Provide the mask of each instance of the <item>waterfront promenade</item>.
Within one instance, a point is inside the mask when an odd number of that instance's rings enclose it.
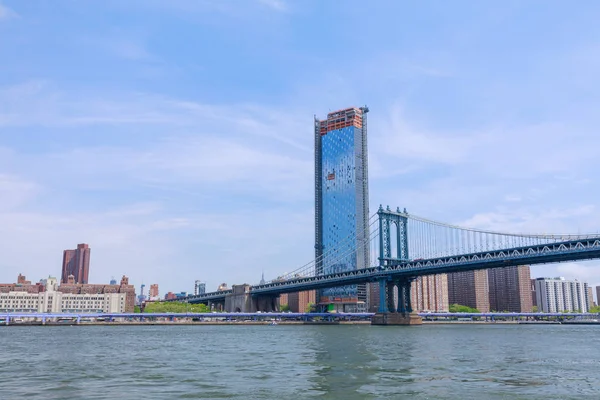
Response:
[[[314,324],[370,324],[374,313],[301,313],[281,312],[279,313],[117,313],[113,314],[95,313],[60,313],[56,314],[38,313],[12,313],[0,314],[0,326],[45,325],[183,325],[263,325],[280,324],[291,325]],[[575,323],[600,324],[600,314],[582,313],[418,313],[425,324],[464,323]]]

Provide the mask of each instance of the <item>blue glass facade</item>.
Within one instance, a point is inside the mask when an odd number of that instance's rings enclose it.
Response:
[[[327,121],[316,121],[315,126],[316,245],[317,273],[326,274],[363,268],[368,265],[368,245],[364,246],[364,239],[369,237],[368,228],[368,194],[366,132],[366,108],[352,108],[328,114]],[[332,308],[341,311],[359,311],[366,307],[367,296],[365,285],[351,285],[340,287],[324,289],[320,292],[318,301],[322,305],[339,305]]]
[[[328,132],[322,139],[322,190],[323,218],[323,249],[325,256],[323,260],[323,274],[353,270],[357,267],[355,238],[357,229],[356,218],[356,190],[354,140],[355,132],[358,128],[352,126]],[[340,287],[322,290],[322,296],[330,298],[357,298],[357,290],[356,285]]]

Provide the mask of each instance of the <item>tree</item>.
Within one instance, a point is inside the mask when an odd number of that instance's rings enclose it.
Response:
[[[315,303],[309,303],[306,305],[305,312],[306,313],[312,313],[316,312],[316,307]]]
[[[290,308],[288,304],[282,304],[284,305],[280,305],[280,310],[281,312],[285,312],[290,311]]]
[[[193,304],[182,302],[147,302],[143,313],[206,313],[210,312],[207,305],[201,304]]]
[[[538,311],[539,313],[538,308],[537,306],[533,306],[532,308],[532,312],[537,313]]]
[[[589,312],[592,313],[600,313],[600,306],[594,306],[590,308]]]
[[[453,304],[449,306],[449,312],[454,313],[480,313],[480,311],[474,308],[473,308],[466,306],[457,304]]]
[[[141,311],[140,306],[134,306],[134,313],[141,313]]]

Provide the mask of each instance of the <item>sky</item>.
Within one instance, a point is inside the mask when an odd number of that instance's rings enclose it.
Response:
[[[126,274],[134,285],[158,283],[161,291],[193,291],[194,279],[205,281],[209,292],[221,284],[257,283],[263,271],[267,280],[297,268],[314,258],[313,116],[352,106],[369,105],[370,208],[373,213],[380,204],[403,208],[416,215],[461,226],[511,232],[544,233],[584,233],[600,231],[599,199],[600,47],[599,2],[582,0],[574,4],[561,1],[431,1],[427,2],[280,0],[106,0],[101,2],[0,0],[0,282],[14,282],[20,272],[33,281],[60,274],[63,250],[87,242],[91,248],[90,283],[102,283]],[[600,286],[600,261],[532,266],[532,276],[562,276]]]

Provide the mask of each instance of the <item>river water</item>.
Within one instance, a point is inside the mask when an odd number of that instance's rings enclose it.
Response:
[[[600,326],[534,325],[486,325],[456,324],[413,327],[367,326],[114,326],[0,327],[0,399],[225,399],[297,399],[312,398],[335,399],[535,399],[600,398]]]

